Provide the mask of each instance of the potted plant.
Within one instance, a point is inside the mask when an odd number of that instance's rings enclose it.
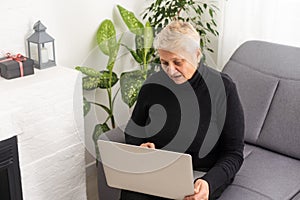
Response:
[[[96,125],[93,132],[93,138],[97,159],[99,156],[99,151],[97,147],[97,140],[102,133],[107,131],[116,127],[114,115],[114,103],[119,90],[121,90],[122,100],[131,108],[134,104],[137,98],[138,93],[143,83],[151,73],[151,67],[148,66],[153,56],[154,50],[152,47],[153,39],[153,32],[149,22],[144,25],[137,19],[133,13],[118,5],[118,9],[122,18],[132,34],[135,36],[135,49],[131,49],[126,45],[121,43],[122,39],[122,34],[118,40],[114,25],[112,21],[107,19],[102,22],[99,27],[97,33],[97,43],[102,53],[109,57],[105,70],[98,71],[90,67],[77,66],[76,69],[82,72],[85,76],[83,79],[83,89],[91,91],[91,90],[102,89],[106,90],[108,101],[108,106],[98,102],[90,101],[85,98],[83,99],[84,105],[84,115],[87,115],[90,110],[92,103],[106,112],[107,116],[105,121]],[[114,71],[115,64],[118,54],[121,45],[128,50],[136,62],[140,64],[140,69],[121,73],[120,78],[118,76]],[[116,85],[120,79],[120,88],[113,94],[112,87]]]
[[[100,108],[101,108],[107,113],[107,117],[105,121],[96,125],[93,132],[93,140],[95,144],[95,147],[97,147],[97,140],[100,134],[111,129],[108,124],[109,120],[111,124],[111,128],[115,128],[116,126],[113,112],[114,108],[114,102],[119,90],[113,95],[112,88],[119,80],[117,74],[113,71],[116,59],[119,51],[121,39],[117,40],[115,28],[111,20],[106,19],[102,22],[99,27],[97,33],[97,43],[102,53],[108,56],[108,61],[105,70],[99,71],[89,67],[84,67],[78,66],[74,68],[82,72],[85,76],[82,81],[83,81],[83,89],[86,90],[104,89],[107,92],[108,104],[107,106],[98,102],[88,101],[85,97],[83,101],[84,103],[84,116],[88,113],[92,103]],[[97,159],[99,155],[98,148],[96,148]]]
[[[154,26],[155,33],[159,32],[162,28],[166,26],[170,21],[175,20],[180,20],[190,22],[197,30],[201,37],[200,44],[201,48],[213,52],[213,50],[209,46],[210,41],[207,34],[211,34],[214,36],[218,36],[217,25],[215,19],[216,10],[219,9],[212,3],[205,3],[208,1],[190,0],[155,0],[144,10],[143,15],[143,19],[147,19],[150,23],[153,28]]]
[[[136,17],[133,12],[131,12],[119,5],[117,5],[118,10],[124,22],[128,28],[131,33],[134,34],[135,40],[135,49],[131,49],[126,44],[122,44],[130,53],[136,62],[139,64],[140,68],[141,69],[127,72],[123,72],[120,77],[120,82],[122,98],[125,103],[131,108],[137,100],[137,96],[142,85],[146,78],[154,72],[154,68],[152,64],[153,60],[154,49],[152,45],[153,41],[153,31],[151,26],[149,22],[146,22],[144,26]]]

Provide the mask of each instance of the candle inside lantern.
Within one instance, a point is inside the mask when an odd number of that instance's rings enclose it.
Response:
[[[41,59],[41,63],[47,63],[49,61],[48,52],[47,48],[43,47],[41,49],[41,54],[40,54],[41,56],[40,61]]]

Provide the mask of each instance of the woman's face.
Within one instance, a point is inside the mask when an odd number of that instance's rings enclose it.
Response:
[[[158,51],[160,58],[162,68],[169,77],[177,84],[181,84],[185,82],[192,77],[195,72],[198,66],[194,65],[185,58],[178,55],[169,51],[158,49]]]

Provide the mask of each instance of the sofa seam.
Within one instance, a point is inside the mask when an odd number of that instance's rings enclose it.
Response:
[[[276,150],[272,150],[259,144],[253,144],[248,142],[245,144],[250,145],[254,147],[260,149],[258,150],[263,150],[269,152],[280,155],[281,156],[282,156],[298,161],[300,161],[298,158],[290,156],[291,155],[287,155],[283,153],[275,151]],[[251,156],[250,155],[250,154],[254,153],[252,152],[256,150],[254,148],[249,155],[247,157]],[[300,189],[299,192],[300,194]]]
[[[296,81],[300,81],[300,79],[290,78],[284,77],[270,73],[266,72],[256,69],[249,65],[241,62],[233,58],[232,58],[228,61],[232,61],[237,63],[241,65],[242,65],[242,66],[255,71],[268,76],[280,79],[287,80]],[[227,68],[226,66],[224,69]]]
[[[244,159],[248,158],[252,153],[254,150],[251,150],[248,155],[245,156]]]
[[[264,117],[264,119],[260,128],[259,133],[256,140],[256,142],[260,147],[259,140],[259,139],[265,125],[265,123],[267,119],[270,112],[271,108],[273,102],[277,91],[280,83],[280,79],[279,81],[278,79],[276,85],[272,94],[272,97],[268,106],[267,112],[266,113]]]
[[[231,185],[242,188],[248,190],[252,192],[254,192],[267,198],[271,200],[275,200],[273,199],[269,196],[260,192],[253,189],[248,188],[244,186],[232,183]]]

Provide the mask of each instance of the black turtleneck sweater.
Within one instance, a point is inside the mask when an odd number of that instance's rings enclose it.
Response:
[[[236,88],[234,83],[228,75],[216,71],[206,66],[201,62],[198,69],[191,78],[186,83],[180,84],[176,84],[162,71],[158,72],[147,79],[140,91],[136,105],[134,109],[130,120],[125,130],[125,135],[126,143],[137,145],[147,142],[151,142],[155,144],[156,148],[188,153],[192,156],[193,166],[194,170],[204,171],[207,172],[202,178],[209,183],[210,195],[217,191],[223,190],[233,179],[243,162],[244,134],[244,118],[243,111]]]

